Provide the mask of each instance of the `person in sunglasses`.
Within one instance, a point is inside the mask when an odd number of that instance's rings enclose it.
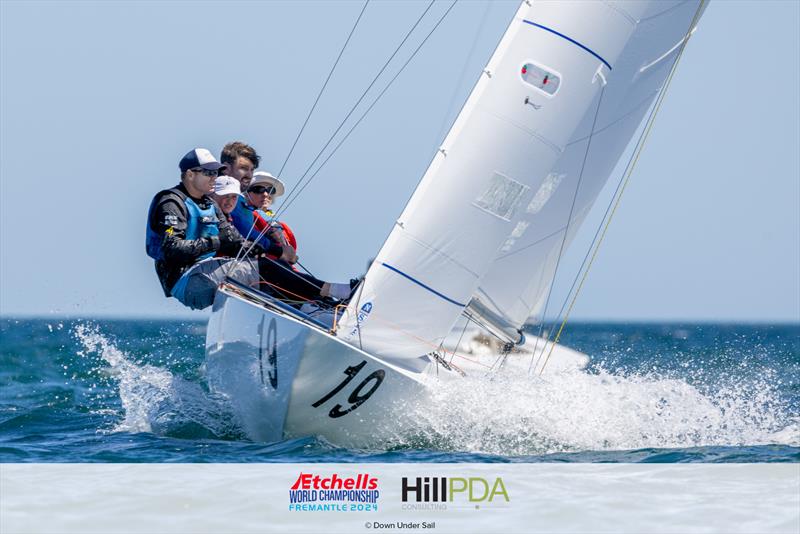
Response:
[[[233,224],[241,234],[257,242],[266,250],[269,257],[281,260],[288,264],[292,265],[297,262],[297,243],[294,234],[287,224],[274,220],[274,214],[270,209],[275,198],[282,195],[285,190],[284,184],[268,172],[260,171],[254,174],[253,179],[231,215]]]

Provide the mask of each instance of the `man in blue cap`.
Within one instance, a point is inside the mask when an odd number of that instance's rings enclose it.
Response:
[[[210,197],[219,172],[226,168],[205,148],[196,148],[187,153],[180,161],[181,183],[156,195],[150,205],[146,235],[146,250],[148,255],[155,260],[155,268],[165,294],[174,297],[188,307],[195,309],[202,309],[212,304],[216,288],[226,275],[252,286],[258,286],[258,267],[255,261],[247,259],[235,264],[223,256],[235,257],[244,241],[242,237]],[[263,253],[263,248],[254,245],[252,252],[257,255]]]

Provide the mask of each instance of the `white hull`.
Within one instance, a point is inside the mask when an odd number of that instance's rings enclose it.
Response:
[[[291,310],[257,303],[236,292],[235,288],[224,286],[217,295],[207,331],[206,350],[206,373],[212,390],[227,397],[240,424],[250,439],[258,441],[277,441],[288,438],[316,435],[342,446],[367,446],[371,443],[384,442],[414,422],[406,419],[405,400],[418,398],[425,390],[427,374],[456,375],[434,363],[424,364],[417,370],[404,369],[379,360],[340,340],[319,328],[306,325],[301,315],[292,316]]]
[[[255,294],[249,295],[233,286],[224,285],[217,294],[207,331],[206,350],[206,372],[210,387],[229,401],[238,423],[251,440],[269,442],[314,435],[340,446],[361,447],[391,443],[395,436],[413,434],[418,423],[409,404],[424,402],[428,387],[437,381],[459,378],[460,374],[432,360],[419,359],[417,370],[399,366],[377,359],[304,320],[303,316]],[[471,353],[476,358],[453,361],[468,373],[485,373],[498,356],[490,351],[482,355],[479,348]],[[553,360],[561,362],[548,369],[563,368],[566,362],[573,367],[585,365],[587,357],[558,346]],[[516,365],[513,354],[509,359],[509,365]],[[415,361],[404,360],[406,366]]]

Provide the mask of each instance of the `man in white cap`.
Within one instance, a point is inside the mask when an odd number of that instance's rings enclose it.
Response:
[[[231,214],[235,208],[240,198],[240,182],[234,178],[222,175],[216,178],[214,186],[214,190],[212,197],[226,216],[229,222],[231,221]]]

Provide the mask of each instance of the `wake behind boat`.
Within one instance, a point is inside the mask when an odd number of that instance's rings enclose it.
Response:
[[[562,251],[571,241],[640,125],[647,131],[679,58],[703,10],[704,2],[639,1],[635,2],[523,2],[438,152],[360,285],[345,308],[307,313],[231,279],[218,288],[206,336],[207,372],[211,387],[229,398],[242,427],[255,440],[271,441],[315,434],[334,443],[356,448],[382,442],[399,432],[415,432],[406,403],[423,398],[437,383],[516,364],[511,351],[530,354],[534,346],[544,357],[534,372],[586,365],[586,357],[552,341],[526,338],[521,331],[530,319],[542,323]],[[460,326],[467,320],[497,342],[502,354],[473,347],[471,356],[465,348],[476,336]]]

